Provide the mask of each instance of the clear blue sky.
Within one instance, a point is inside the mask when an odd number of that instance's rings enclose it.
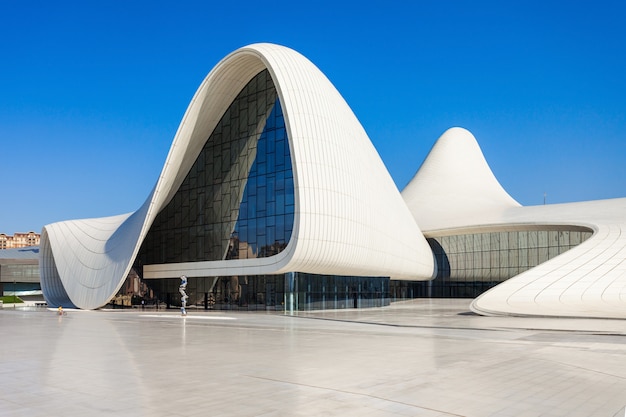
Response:
[[[542,204],[545,191],[548,203],[626,197],[626,3],[622,1],[555,2],[537,1],[368,1],[172,2],[152,1],[60,2],[4,2],[0,14],[0,150],[2,173],[0,180],[0,233],[39,231],[45,224],[70,219],[107,216],[133,211],[140,206],[157,179],[183,113],[202,79],[223,56],[240,47],[257,41],[284,44],[304,54],[328,76],[360,119],[400,190],[411,179],[437,138],[449,127],[462,126],[474,133],[499,182],[523,205]]]

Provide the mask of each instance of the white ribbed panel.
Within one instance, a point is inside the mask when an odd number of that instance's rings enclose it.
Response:
[[[95,219],[75,220],[56,223],[45,226],[42,232],[42,250],[40,254],[40,270],[42,289],[48,303],[53,306],[61,305],[92,309],[104,305],[116,293],[128,274],[139,247],[138,239],[146,216],[146,210],[151,199],[148,199],[141,209],[131,215],[125,215]]]
[[[196,93],[181,123],[154,191],[140,210],[132,215],[57,223],[44,227],[46,251],[41,269],[43,288],[58,288],[59,281],[72,303],[81,308],[96,308],[106,303],[122,284],[155,217],[174,195],[223,113],[248,81],[265,67],[270,71],[282,103],[293,163],[296,206],[293,234],[287,248],[278,255],[268,258],[146,266],[143,273],[147,278],[174,277],[181,275],[196,276],[263,274],[296,271],[325,274],[387,276],[403,279],[430,279],[434,271],[432,253],[367,135],[341,96],[321,72],[303,56],[288,48],[269,44],[256,44],[235,51],[219,63],[206,78]],[[53,298],[64,298],[63,290],[47,299],[54,305]]]

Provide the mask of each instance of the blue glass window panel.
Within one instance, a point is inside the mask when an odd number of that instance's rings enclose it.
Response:
[[[258,251],[259,256],[271,256],[283,249],[275,245],[271,235],[288,242],[294,224],[285,225],[285,218],[282,213],[293,213],[293,175],[281,106],[268,71],[262,71],[243,89],[225,113],[207,141],[173,199],[158,215],[145,241],[139,258],[145,263],[175,262],[222,259],[225,244],[229,241],[231,234],[235,232],[242,244],[248,243],[253,246],[260,243],[272,246]],[[266,225],[261,228],[253,221],[265,217]],[[264,117],[265,124],[260,135],[257,127]],[[266,230],[272,227],[275,222],[276,227],[270,231]],[[242,169],[245,163],[250,169]],[[252,155],[256,161],[249,161]],[[294,222],[292,215],[288,221]],[[243,245],[241,252],[247,251]]]
[[[284,242],[289,240],[293,226],[293,216],[285,217],[283,213],[294,213],[293,183],[288,146],[285,138],[284,123],[279,100],[277,99],[263,131],[258,140],[255,160],[250,170],[239,213],[236,229],[242,229],[238,225],[246,219],[256,221],[248,223],[247,234],[248,244],[259,248],[259,256],[270,256],[276,253],[276,247],[268,248],[278,239]],[[285,226],[285,221],[291,221],[289,225]],[[243,235],[239,240],[244,241]]]

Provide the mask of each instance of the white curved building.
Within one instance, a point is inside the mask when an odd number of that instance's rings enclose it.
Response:
[[[158,181],[142,207],[135,213],[116,217],[62,222],[43,227],[41,265],[42,285],[48,304],[94,309],[107,303],[122,284],[137,257],[140,261],[145,279],[188,277],[246,276],[297,273],[382,277],[413,280],[430,279],[434,274],[434,261],[428,245],[363,128],[335,88],[312,63],[292,49],[270,44],[257,44],[241,48],[223,59],[207,76],[194,97],[182,121]]]
[[[179,276],[189,276],[190,305],[290,309],[383,306],[394,296],[476,297],[471,306],[478,314],[601,317],[626,318],[626,232],[626,199],[531,207],[522,207],[499,185],[471,132],[453,127],[438,140],[413,179],[400,194],[361,125],[336,89],[310,61],[291,49],[271,44],[254,44],[235,51],[218,63],[201,84],[184,116],[157,182],[142,206],[134,213],[106,218],[67,221],[44,226],[41,237],[40,266],[42,288],[48,304],[93,309],[105,305],[118,291],[133,268],[167,304],[177,304]]]
[[[626,198],[577,203],[522,207],[507,194],[497,181],[487,164],[473,135],[464,129],[454,127],[442,135],[413,179],[401,193],[434,249],[438,263],[438,276],[432,284],[450,292],[442,296],[461,296],[469,294],[453,294],[454,289],[478,288],[479,292],[491,288],[477,297],[470,306],[474,312],[486,315],[553,316],[626,318]]]

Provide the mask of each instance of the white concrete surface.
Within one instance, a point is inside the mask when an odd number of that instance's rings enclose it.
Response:
[[[0,327],[4,332],[0,349],[0,416],[208,416],[464,416],[468,417],[511,416],[577,416],[581,417],[622,415],[626,402],[626,324],[624,320],[482,317],[469,313],[469,300],[416,300],[378,309],[313,312],[294,317],[277,314],[190,311],[186,319],[166,311],[71,311],[61,317],[46,309],[0,310]]]

